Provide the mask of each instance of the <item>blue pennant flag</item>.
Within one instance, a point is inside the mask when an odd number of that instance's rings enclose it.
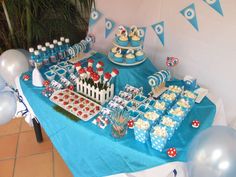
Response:
[[[139,35],[142,42],[144,42],[145,38],[146,31],[146,27],[138,27],[139,31]]]
[[[164,46],[164,21],[161,21],[161,22],[153,24],[152,27],[156,34],[159,38],[163,46]]]
[[[100,18],[101,17],[101,13],[98,11],[94,9],[93,9],[90,15],[89,26],[93,26]]]
[[[206,3],[221,15],[223,16],[223,12],[221,7],[220,0],[202,0]]]
[[[195,6],[193,2],[192,4],[180,11],[180,12],[192,25],[197,31],[199,31],[198,24],[197,20]]]
[[[115,22],[109,19],[105,18],[105,37],[106,39],[113,30],[115,26]]]

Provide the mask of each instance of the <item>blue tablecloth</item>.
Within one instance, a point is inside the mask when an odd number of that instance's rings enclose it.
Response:
[[[96,177],[110,175],[125,172],[132,172],[142,170],[174,161],[186,161],[186,156],[188,149],[188,145],[193,137],[199,132],[212,125],[214,119],[216,108],[215,106],[208,98],[204,98],[200,104],[196,104],[175,134],[173,138],[167,143],[166,147],[162,153],[152,149],[150,143],[144,144],[138,142],[134,140],[133,130],[129,130],[128,134],[124,138],[119,140],[112,138],[110,128],[109,126],[104,130],[99,128],[91,123],[91,121],[85,122],[81,121],[75,122],[69,119],[62,114],[53,109],[54,104],[41,94],[42,88],[37,88],[33,87],[31,81],[24,81],[20,78],[20,84],[24,94],[45,131],[75,177]],[[120,74],[116,81],[116,93],[123,89],[126,83],[128,83],[137,87],[144,87],[144,93],[147,94],[150,90],[146,77],[157,71],[157,70],[149,60],[140,65],[132,67],[123,67],[112,64],[106,57],[105,55],[98,53],[91,58],[98,60],[105,62],[105,68],[109,70],[113,68],[117,68],[120,70]],[[178,155],[174,158],[169,158],[166,153],[166,150],[171,147],[176,147]],[[201,123],[200,129],[194,129],[190,126],[193,119],[198,119]]]

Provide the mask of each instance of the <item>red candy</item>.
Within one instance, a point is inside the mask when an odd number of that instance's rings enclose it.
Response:
[[[26,74],[24,76],[23,74],[23,79],[24,81],[28,81],[30,78],[30,76]]]
[[[90,103],[90,106],[94,106],[94,103]]]
[[[129,120],[127,124],[129,128],[133,128],[134,126],[134,120]]]
[[[82,108],[85,106],[82,104],[80,104],[79,107]]]
[[[74,104],[78,104],[80,102],[76,100],[74,103]]]
[[[43,86],[46,87],[50,85],[50,81],[46,80],[44,81],[43,82]]]
[[[62,103],[65,105],[66,105],[69,103],[67,102]]]
[[[63,100],[64,99],[59,99],[59,102],[62,102]]]
[[[77,111],[78,110],[75,106],[73,109],[73,111]]]
[[[88,117],[87,113],[86,115],[85,113],[83,116],[84,119],[87,119]]]
[[[88,104],[89,102],[89,100],[85,100],[85,103]]]
[[[64,98],[67,99],[69,98],[69,95],[65,95]]]
[[[88,111],[89,111],[89,107],[85,107],[85,110]]]
[[[177,154],[176,148],[169,148],[167,152],[167,155],[172,158],[176,156]]]
[[[72,85],[71,84],[68,88],[68,89],[73,91],[74,90],[74,86]],[[72,96],[72,93],[71,94]],[[74,93],[73,92],[73,94],[74,94]]]
[[[197,120],[193,120],[192,123],[192,127],[194,128],[198,128],[200,126],[200,122]]]
[[[96,110],[100,110],[100,107],[98,106],[95,107]]]

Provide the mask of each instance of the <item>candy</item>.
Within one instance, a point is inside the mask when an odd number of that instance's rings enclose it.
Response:
[[[92,67],[94,62],[94,60],[90,58],[89,60],[88,58],[88,67]]]
[[[176,156],[177,154],[176,148],[169,148],[167,152],[167,155],[172,158]]]
[[[134,127],[134,120],[129,120],[127,124],[130,129],[133,129]]]
[[[23,80],[26,81],[27,81],[31,78],[30,77],[28,74],[24,74],[23,76]]]
[[[119,74],[119,70],[115,69],[113,69],[111,73],[111,76],[114,77],[118,75]]]
[[[48,80],[44,80],[43,82],[43,86],[46,87],[50,85],[50,81]]]
[[[104,71],[104,69],[102,68],[98,68],[97,71],[99,76],[102,76]]]
[[[192,123],[192,127],[195,128],[199,128],[200,124],[201,123],[197,120],[193,120]]]
[[[96,68],[99,68],[104,66],[104,63],[101,61],[99,61],[96,66]]]
[[[110,80],[111,76],[111,74],[109,73],[105,73],[104,76],[104,81],[106,81]]]
[[[166,66],[169,67],[174,67],[179,63],[179,59],[174,57],[167,57],[166,60]]]
[[[74,86],[73,85],[69,85],[71,86],[68,86],[68,90],[69,89],[73,91],[74,90]]]

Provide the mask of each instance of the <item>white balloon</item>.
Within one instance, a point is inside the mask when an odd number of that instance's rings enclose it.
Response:
[[[0,61],[0,74],[7,83],[11,86],[15,87],[15,78],[21,74],[29,70],[29,63],[27,57],[21,52],[17,50],[11,49],[9,50],[8,50],[3,53],[2,53]]]
[[[0,125],[2,125],[10,121],[14,116],[16,112],[16,101],[17,101],[15,96],[12,92],[8,91],[4,91],[6,92],[0,92]]]

